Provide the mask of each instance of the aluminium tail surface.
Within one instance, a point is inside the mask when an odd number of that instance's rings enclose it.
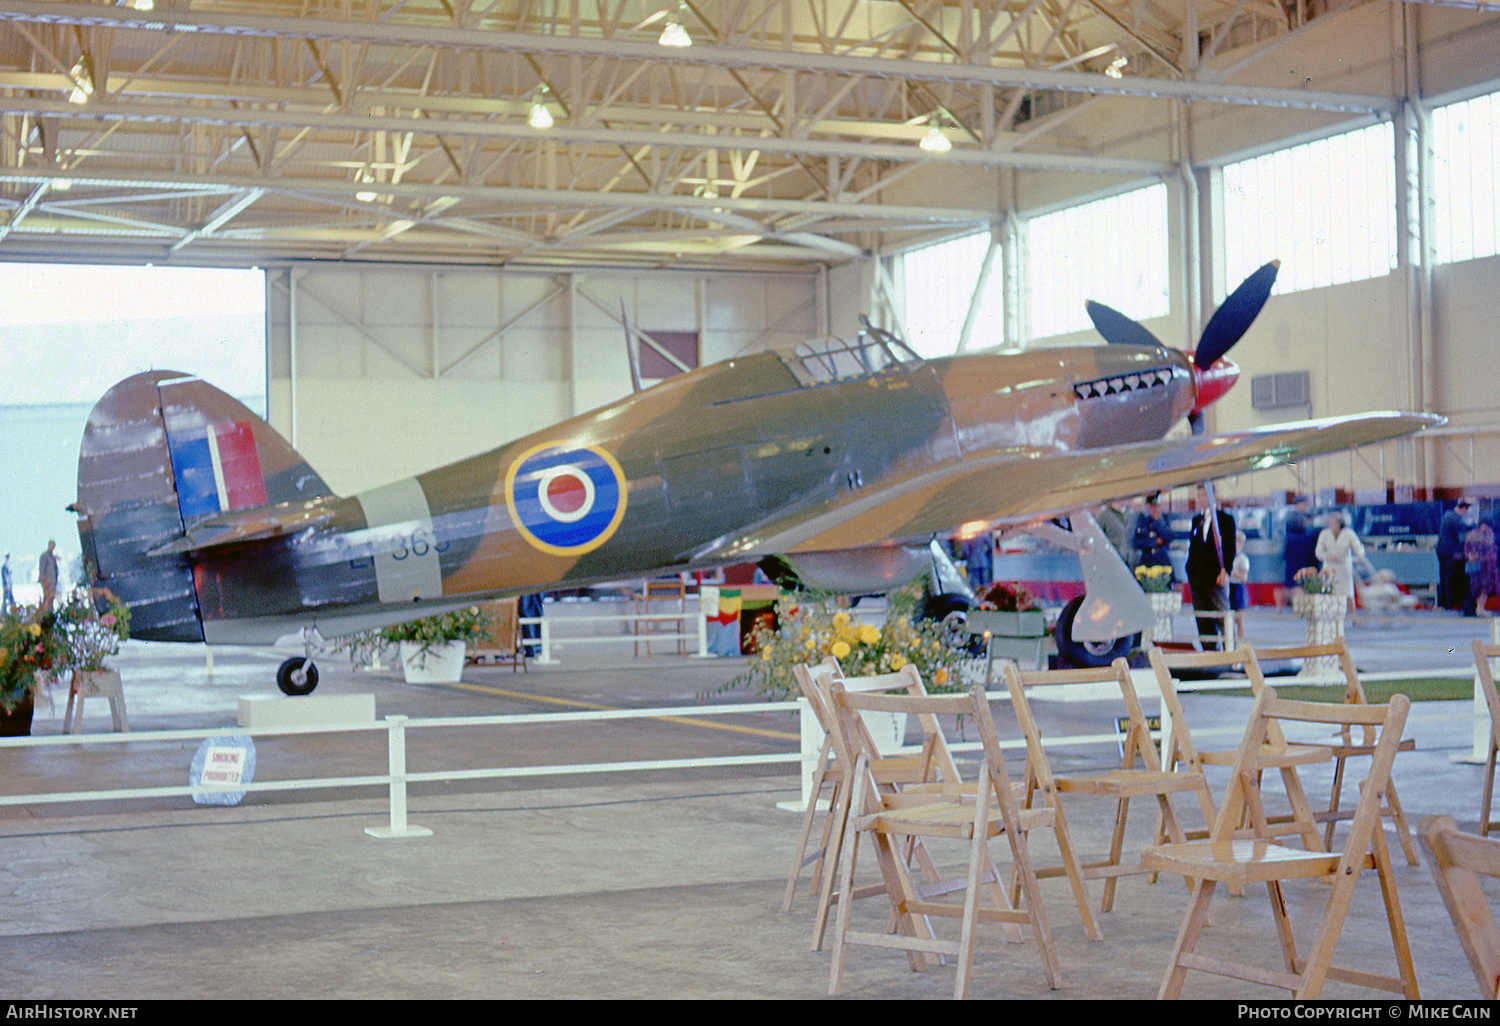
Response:
[[[281,436],[243,404],[196,377],[173,371],[151,371],[120,381],[95,404],[85,429],[79,455],[78,496],[75,507],[85,564],[97,568],[99,581],[131,609],[131,636],[145,640],[202,641],[204,637],[190,553],[173,547],[197,524],[230,513],[331,494],[322,480]]]

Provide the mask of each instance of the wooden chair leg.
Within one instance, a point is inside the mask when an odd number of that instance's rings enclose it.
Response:
[[[1123,853],[1123,844],[1129,805],[1129,798],[1121,798],[1118,803],[1116,820],[1112,834],[1109,861],[1110,867],[1118,867]],[[1111,875],[1105,879],[1100,909],[1101,913],[1109,913],[1112,909],[1118,877]]]
[[[1417,866],[1419,862],[1411,830],[1408,823],[1393,780],[1387,783],[1386,798],[1394,828],[1410,866]]]
[[[1478,826],[1478,832],[1480,836],[1487,837],[1491,826],[1491,807],[1497,757],[1500,752],[1500,746],[1492,739],[1490,743],[1483,783],[1481,805]]]
[[[807,844],[820,801],[825,778],[821,773],[815,778],[809,802],[804,814],[790,870],[782,906],[783,913],[791,911],[797,885],[802,870],[808,864],[807,853]],[[836,784],[833,793],[830,797],[828,816],[831,817],[836,800],[838,788]],[[829,824],[825,821],[824,840],[825,847]],[[820,855],[818,862],[820,869],[822,860]],[[813,875],[817,876],[817,868]]]
[[[1198,938],[1207,919],[1208,908],[1217,882],[1210,880],[1201,880],[1196,883],[1189,911],[1185,917],[1172,951],[1167,972],[1158,993],[1158,999],[1174,1000],[1179,997],[1186,975],[1186,967],[1180,964],[1182,956],[1195,951]]]
[[[1346,756],[1336,756],[1331,796],[1328,811],[1328,820],[1325,831],[1324,840],[1324,849],[1331,851],[1341,801],[1341,796]]]

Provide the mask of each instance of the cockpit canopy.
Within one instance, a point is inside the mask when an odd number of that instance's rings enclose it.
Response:
[[[777,348],[775,352],[802,387],[814,387],[836,381],[875,375],[894,370],[909,370],[924,366],[924,361],[902,341],[888,331],[870,325],[862,318],[864,326],[852,342],[836,337],[803,342],[790,346]]]

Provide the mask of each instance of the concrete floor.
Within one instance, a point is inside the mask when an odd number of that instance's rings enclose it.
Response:
[[[238,807],[197,806],[185,797],[0,808],[0,994],[8,999],[333,998],[817,998],[827,994],[829,953],[810,951],[812,905],[804,887],[790,915],[779,908],[800,816],[779,806],[800,797],[792,766],[414,784],[409,819],[432,836],[382,841],[364,833],[389,822],[383,786],[253,793]],[[689,704],[739,671],[738,660],[631,659],[629,645],[561,648],[561,664],[514,675],[509,669],[469,668],[461,686],[418,686],[325,660],[319,694],[374,693],[378,715],[458,716]],[[1181,881],[1125,879],[1099,942],[1086,940],[1064,880],[1044,881],[1043,894],[1067,982],[1049,992],[1034,943],[1008,944],[993,930],[982,930],[971,997],[1136,1000],[1154,997],[1187,899]],[[412,731],[410,770],[796,751],[796,721],[786,713],[738,717]],[[234,726],[239,695],[275,693],[271,673],[287,652],[218,648],[209,676],[201,648],[131,644],[119,659],[135,731]],[[3,793],[184,784],[197,739],[0,751]],[[1411,820],[1444,811],[1474,829],[1482,768],[1462,761],[1473,744],[1469,702],[1420,703],[1407,729],[1418,747],[1397,762],[1402,797]],[[1479,994],[1426,866],[1407,867],[1392,839],[1400,894],[1423,998],[1472,999]],[[1361,670],[1465,667],[1470,637],[1488,637],[1489,622],[1434,615],[1350,628]],[[383,773],[385,735],[373,733],[258,740],[257,780]],[[842,993],[855,999],[949,997],[952,968],[913,974],[901,954],[856,947],[849,954]],[[1216,901],[1211,937],[1225,954],[1258,952],[1274,968],[1277,950],[1263,893]],[[1393,965],[1376,883],[1365,878],[1339,948],[1339,961],[1381,971]],[[1066,806],[1075,837],[1086,854],[1105,850],[1113,808],[1083,798]],[[1187,712],[1196,730],[1242,726],[1249,700],[1189,695]],[[1110,713],[1087,704],[1036,703],[1058,731],[1096,731]],[[1280,991],[1193,974],[1186,997],[1280,1000]],[[1250,623],[1251,641],[1295,642],[1301,622],[1259,614]],[[1110,751],[1059,750],[1055,768],[1103,764]],[[1292,888],[1289,901],[1315,919],[1327,888]],[[38,713],[36,735],[60,734],[61,705]],[[1331,984],[1324,996],[1382,1000],[1375,992]],[[1133,819],[1132,843],[1142,843],[1153,818],[1143,807]],[[105,707],[91,703],[86,731],[107,731]],[[858,906],[874,928],[885,918],[878,899]],[[1326,770],[1306,774],[1309,793],[1326,793]],[[1033,840],[1039,861],[1057,857],[1051,841]]]

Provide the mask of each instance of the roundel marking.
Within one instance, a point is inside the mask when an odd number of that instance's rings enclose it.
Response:
[[[552,555],[579,556],[600,547],[614,534],[625,514],[627,488],[624,472],[610,454],[595,446],[577,446],[564,442],[547,442],[525,451],[509,466],[504,493],[514,523],[530,545]]]

